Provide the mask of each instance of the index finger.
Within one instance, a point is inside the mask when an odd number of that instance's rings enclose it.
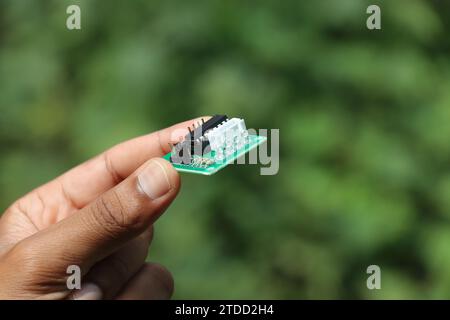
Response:
[[[61,184],[62,189],[65,195],[77,209],[82,208],[101,194],[108,190],[126,178],[150,158],[162,156],[170,151],[170,145],[177,142],[188,133],[188,128],[202,119],[206,120],[210,117],[202,117],[195,119],[186,121],[158,131],[123,142],[113,147],[90,160],[76,167],[57,178],[57,182]]]

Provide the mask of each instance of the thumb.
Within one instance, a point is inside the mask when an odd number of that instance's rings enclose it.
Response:
[[[51,266],[54,272],[61,272],[65,274],[67,266],[73,264],[80,266],[83,274],[95,263],[109,255],[124,244],[144,231],[157,219],[173,200],[178,192],[180,184],[179,175],[169,162],[159,158],[155,158],[147,162],[125,180],[99,197],[93,202],[76,213],[54,225],[20,242],[16,249],[24,248],[28,254],[38,259],[45,259],[45,264],[47,268]]]

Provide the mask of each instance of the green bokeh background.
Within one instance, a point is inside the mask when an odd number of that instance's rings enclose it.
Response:
[[[338,0],[278,1],[210,1],[30,0],[0,0],[0,212],[23,194],[116,143],[197,116],[219,113],[243,117],[250,128],[280,128],[280,170],[276,176],[260,176],[258,166],[232,166],[211,177],[182,174],[183,186],[179,197],[157,224],[149,259],[164,263],[172,272],[176,282],[175,298],[450,298],[450,1],[401,0],[383,1]],[[66,7],[72,3],[82,6],[82,31],[66,30]],[[382,31],[369,31],[366,26],[368,4],[379,4],[382,11]],[[373,263],[382,267],[382,290],[366,289],[366,268]]]

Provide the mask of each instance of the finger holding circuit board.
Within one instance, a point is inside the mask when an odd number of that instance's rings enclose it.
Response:
[[[192,129],[188,128],[189,132],[181,141],[172,146],[172,151],[163,157],[172,163],[176,170],[182,172],[186,172],[207,175],[211,175],[215,173],[244,155],[266,141],[267,137],[249,134],[243,119],[237,118],[229,118],[225,115],[215,115],[205,122],[197,123]]]

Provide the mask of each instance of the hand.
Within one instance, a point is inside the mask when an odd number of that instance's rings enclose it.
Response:
[[[169,299],[173,290],[173,279],[165,268],[153,263],[144,263],[153,233],[152,225],[176,197],[180,186],[179,176],[170,163],[159,157],[170,151],[169,143],[175,142],[178,137],[183,136],[193,121],[189,121],[118,145],[82,164],[24,196],[9,207],[0,219],[0,299]],[[81,290],[69,290],[66,283],[69,276],[66,269],[72,264],[80,267],[83,281]]]

